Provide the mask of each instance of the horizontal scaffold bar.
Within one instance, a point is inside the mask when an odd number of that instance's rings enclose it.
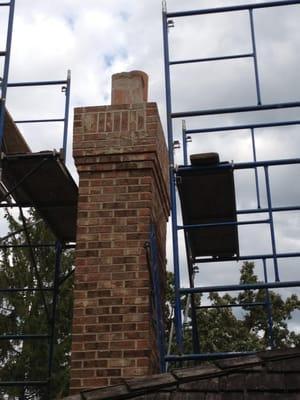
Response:
[[[215,258],[197,258],[193,261],[196,263],[207,263],[225,261],[241,261],[254,260],[269,259],[274,258],[274,254],[257,254],[255,255],[249,255],[236,257],[232,257],[222,258],[223,257]],[[289,253],[278,253],[276,254],[276,258],[295,258],[300,257],[300,252],[291,252]]]
[[[58,80],[54,81],[42,81],[24,82],[12,82],[7,84],[8,87],[17,87],[36,86],[41,86],[58,85],[67,84],[67,80]]]
[[[256,129],[261,128],[277,127],[282,126],[300,125],[300,120],[297,120],[293,121],[285,121],[266,123],[250,124],[231,126],[226,126],[202,129],[189,129],[184,132],[186,135],[202,133],[207,133],[222,132],[240,130]]]
[[[8,244],[0,245],[0,249],[11,248],[43,248],[54,247],[57,245],[54,243],[50,244],[44,243],[40,243],[42,244]]]
[[[39,119],[21,120],[16,120],[13,122],[18,123],[39,123],[56,122],[63,122],[65,121],[64,118],[54,118],[52,119]]]
[[[26,208],[33,207],[33,206],[32,202],[21,202],[15,203],[2,202],[4,203],[0,203],[0,208],[20,208],[18,207]],[[68,206],[70,204],[65,202],[66,203],[61,202],[57,203],[51,202],[39,202],[41,203],[35,202],[35,205],[39,206],[41,208],[46,208],[50,207],[57,208],[63,208]]]
[[[224,285],[208,286],[204,287],[184,288],[180,288],[180,293],[184,294],[195,293],[199,293],[222,292],[232,291],[253,290],[264,289],[281,288],[296,287],[300,287],[300,281],[287,281],[285,282],[274,282],[262,283],[244,284]]]
[[[268,304],[264,302],[254,302],[252,303],[244,303],[234,304],[236,303],[224,304],[208,305],[198,306],[195,308],[200,309],[208,309],[215,308],[215,309],[219,308],[223,308],[240,307],[252,307],[261,306],[265,306]]]
[[[20,292],[37,292],[50,291],[54,291],[54,288],[46,287],[42,288],[0,288],[0,293],[8,293],[13,292],[11,293]]]
[[[300,205],[296,205],[298,206],[290,206],[274,207],[270,208],[272,209],[265,208],[249,209],[237,210],[237,214],[245,214],[262,213],[266,213],[270,211],[273,212],[282,212],[295,211],[299,211],[300,209]]]
[[[169,355],[165,357],[165,360],[169,362],[191,361],[194,360],[208,360],[226,358],[240,357],[243,356],[252,355],[256,353],[254,352],[219,352],[215,353],[190,354],[176,355]]]
[[[3,6],[9,6],[12,4],[9,2],[5,2],[7,3],[0,3],[0,7]]]
[[[192,10],[173,12],[168,13],[165,15],[169,18],[174,18],[190,16],[199,15],[213,14],[247,10],[256,9],[276,7],[282,6],[286,6],[300,4],[300,0],[284,0],[286,1],[266,2],[250,4],[244,4],[240,5],[223,7],[204,9]]]
[[[239,113],[248,112],[261,111],[277,109],[293,108],[300,107],[300,102],[288,102],[286,103],[277,103],[273,104],[257,105],[238,107],[231,107],[215,109],[200,110],[194,111],[175,112],[171,113],[171,118],[175,119],[178,118],[183,118],[199,116],[215,115],[222,114]]]
[[[42,339],[46,339],[50,338],[50,335],[44,334],[15,334],[13,335],[0,335],[0,340],[23,340]]]
[[[25,386],[23,387],[30,386],[41,386],[46,385],[49,383],[48,380],[42,381],[31,381],[27,380],[29,381],[0,381],[0,387],[6,387],[11,386],[9,387],[16,386]]]
[[[208,62],[226,60],[239,59],[252,57],[254,56],[253,53],[248,53],[244,54],[241,54],[225,56],[214,57],[202,58],[194,59],[182,60],[178,60],[170,61],[169,64],[172,65],[186,64],[193,63],[197,63]]]
[[[270,223],[270,219],[267,219],[263,220],[259,220],[243,221],[235,222],[237,221],[221,222],[210,223],[200,224],[195,224],[189,225],[177,226],[178,231],[179,230],[184,230],[197,229],[213,227],[220,226],[231,226],[246,225],[261,224]]]
[[[278,166],[283,165],[300,164],[300,158],[294,158],[292,159],[287,159],[269,160],[265,160],[253,162],[230,163],[221,163],[214,165],[209,165],[205,166],[197,165],[181,166],[179,167],[180,171],[212,170],[233,168],[231,169],[250,169],[256,167]]]

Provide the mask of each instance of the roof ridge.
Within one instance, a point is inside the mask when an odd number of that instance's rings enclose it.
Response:
[[[209,379],[215,377],[227,375],[233,372],[238,371],[242,372],[273,361],[289,359],[300,356],[300,348],[295,348],[291,349],[271,350],[258,352],[253,355],[249,355],[220,359],[215,360],[212,364],[202,365],[174,370],[170,372],[148,376],[131,378],[123,378],[121,384],[96,389],[92,389],[81,392],[81,394],[65,398],[65,400],[118,400],[132,398],[133,395],[136,396],[154,392],[160,389],[170,388],[174,387],[174,390],[181,384],[194,381]]]

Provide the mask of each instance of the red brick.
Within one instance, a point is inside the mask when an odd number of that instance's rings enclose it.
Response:
[[[76,370],[72,371],[72,374],[73,378],[85,378],[92,377],[96,375],[96,370],[94,369],[86,369],[82,370]]]
[[[135,365],[135,361],[136,360],[132,359],[121,358],[120,357],[115,359],[113,358],[111,358],[108,362],[109,366],[112,367],[124,367],[133,366]]]
[[[85,349],[84,348],[83,343],[76,343],[74,342],[74,338],[73,336],[72,350],[73,352],[77,351],[81,351]]]
[[[119,305],[123,304],[123,298],[112,298],[108,299],[106,298],[102,299],[102,298],[98,300],[98,304],[99,306],[106,305]]]
[[[84,342],[92,342],[96,340],[96,335],[84,334],[80,335],[74,335],[73,338],[73,343],[80,342],[80,343]],[[86,329],[89,325],[85,325]]]
[[[72,355],[72,359],[77,360],[81,360],[94,359],[96,356],[96,352],[92,351],[84,351],[80,352],[73,352]]]
[[[84,361],[83,365],[85,369],[86,368],[106,368],[108,365],[108,361],[106,360],[90,360],[88,361]]]
[[[83,366],[83,362],[81,361],[71,361],[71,368],[75,370],[76,369],[81,369]]]
[[[103,323],[110,323],[110,324],[123,322],[123,316],[119,315],[110,315],[108,316],[102,316],[98,319]]]
[[[103,132],[105,129],[105,120],[106,114],[104,113],[98,113],[98,130],[99,132]]]
[[[147,358],[139,358],[141,359],[137,359],[137,366],[140,367],[148,367],[149,365],[149,359]]]
[[[98,118],[98,114],[94,113],[89,113],[84,116],[83,123],[84,132],[97,132]]]
[[[110,347],[110,349],[114,350],[135,349],[135,342],[132,340],[126,340],[128,341],[122,340],[124,341],[117,341],[111,342]]]
[[[116,332],[123,331],[132,331],[136,330],[136,324],[132,323],[124,323],[120,324],[113,324],[111,327],[113,332],[114,331],[118,331]]]
[[[105,386],[108,386],[109,382],[110,381],[106,378],[102,378],[96,377],[98,378],[91,378],[83,379],[83,386],[87,388],[97,388]]]
[[[108,350],[110,351],[98,351],[97,354],[98,358],[100,359],[121,358],[122,356],[122,351],[114,351]],[[109,365],[109,361],[107,360],[106,361]]]
[[[128,129],[129,118],[127,117],[129,117],[129,113],[128,111],[124,111],[123,113],[122,111],[122,123],[121,130],[123,131],[127,131]]]
[[[111,132],[112,130],[112,114],[109,112],[107,112],[106,115],[106,120],[105,131],[107,132]]]
[[[105,324],[101,323],[96,325],[98,326],[97,330],[97,333],[102,332],[107,332],[111,331],[112,327],[112,325],[110,324]]]
[[[70,387],[73,388],[79,388],[77,387],[81,388],[81,380],[79,379],[71,379],[70,382]]]

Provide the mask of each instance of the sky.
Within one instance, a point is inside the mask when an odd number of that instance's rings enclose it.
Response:
[[[110,104],[111,75],[119,71],[142,70],[149,74],[149,99],[158,103],[162,121],[166,134],[163,56],[161,0],[16,0],[16,5],[9,82],[65,79],[68,68],[72,74],[71,98],[67,165],[77,181],[77,177],[71,154],[73,108],[79,106]],[[300,51],[299,28],[300,5],[254,11],[262,99],[263,103],[272,103],[298,100],[300,91],[299,66]],[[173,111],[197,110],[205,108],[255,104],[256,100],[253,61],[248,59],[172,67]],[[251,52],[249,16],[244,12],[214,16],[201,16],[175,20],[175,27],[169,31],[171,59],[174,60]],[[62,117],[64,112],[64,96],[59,86],[58,87],[9,89],[7,100],[8,108],[16,120],[21,119]],[[246,131],[225,134],[194,136],[189,148],[189,153],[217,151],[222,161],[248,161],[252,159],[250,134]],[[299,126],[286,128],[260,129],[256,135],[258,160],[299,157]],[[300,189],[297,183],[299,176],[299,166],[272,168],[270,174],[274,206],[298,204]],[[276,120],[299,119],[299,109],[283,111],[256,113],[235,117],[231,115],[216,117],[189,118],[186,122],[188,128],[205,127],[255,121],[259,122]],[[62,125],[55,123],[42,125],[19,125],[33,151],[60,148],[62,141]],[[279,251],[295,251],[299,250],[300,212],[276,214],[275,221],[277,246]],[[196,280],[197,285],[233,283],[238,281],[240,263],[202,265]],[[270,235],[266,225],[238,229],[241,253],[270,252]],[[253,173],[239,171],[235,176],[237,205],[239,209],[255,207],[255,190]],[[168,0],[168,11],[186,10],[245,3],[237,0]],[[299,279],[299,260],[281,260],[282,280]],[[6,16],[3,12],[0,17],[0,44],[3,48]],[[266,204],[265,188],[262,171],[258,171],[262,200]],[[185,255],[181,249],[180,256],[182,267],[182,284],[186,284]],[[175,139],[181,136],[181,120],[174,122]],[[172,270],[171,240],[168,236],[168,267]],[[179,165],[182,161],[182,156],[177,149],[175,158]],[[262,268],[259,262],[255,270],[262,279]],[[270,280],[274,279],[271,262],[269,263]],[[248,0],[247,4],[259,1]]]

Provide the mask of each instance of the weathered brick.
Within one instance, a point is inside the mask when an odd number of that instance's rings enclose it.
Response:
[[[83,387],[90,388],[96,388],[104,386],[108,386],[109,382],[109,379],[105,378],[97,377],[93,378],[87,378],[83,379]]]
[[[168,187],[168,160],[167,151],[156,105],[143,102],[139,104],[117,104],[101,107],[84,107],[75,110],[74,123],[74,146],[73,153],[79,176],[79,193],[75,285],[74,298],[73,345],[71,377],[71,392],[116,383],[123,377],[144,375],[156,372],[158,367],[158,361],[154,328],[152,323],[153,313],[150,308],[151,284],[144,245],[149,239],[151,222],[156,225],[157,241],[163,245],[158,247],[159,259],[165,260],[165,244],[166,226],[169,210]],[[164,271],[165,265],[161,265],[161,279],[164,279]],[[86,371],[93,371],[90,375]]]
[[[107,132],[111,132],[112,130],[112,114],[109,112],[106,113],[106,118],[105,131]]]

